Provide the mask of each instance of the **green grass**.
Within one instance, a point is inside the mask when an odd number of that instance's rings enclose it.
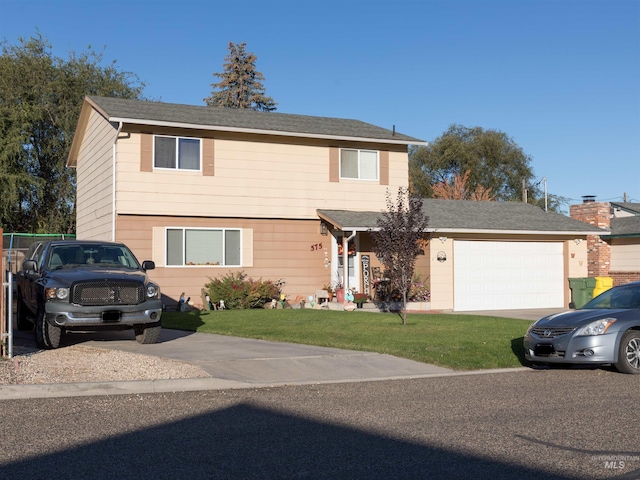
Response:
[[[205,312],[163,312],[162,325],[166,328],[277,341],[383,353],[459,370],[469,370],[514,367],[525,365],[522,344],[522,339],[531,321],[459,314],[408,314],[407,325],[403,326],[399,314],[370,312],[351,312],[316,310],[256,310],[232,310]]]

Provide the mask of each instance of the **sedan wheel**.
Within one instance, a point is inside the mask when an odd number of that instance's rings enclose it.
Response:
[[[615,365],[617,370],[623,373],[636,374],[640,374],[640,331],[635,330],[631,330],[623,334],[619,350],[618,361]]]

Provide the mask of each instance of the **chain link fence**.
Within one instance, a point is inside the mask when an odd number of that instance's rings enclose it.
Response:
[[[2,287],[0,291],[0,334],[0,355],[4,357],[11,354],[11,331],[13,316],[15,308],[15,302],[8,302],[11,295],[15,293],[15,278],[22,265],[25,255],[34,242],[45,240],[72,239],[76,238],[74,234],[37,234],[15,233],[3,233],[1,228],[0,231],[2,238],[2,256],[0,260],[0,271],[2,271]]]

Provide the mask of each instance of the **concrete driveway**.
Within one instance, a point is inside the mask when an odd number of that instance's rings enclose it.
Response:
[[[451,313],[459,314],[478,315],[502,317],[535,321],[545,316],[556,313],[570,310],[567,308],[555,308],[551,309],[547,308],[545,309],[529,309],[507,310],[463,311],[465,312],[448,312]]]
[[[332,383],[413,378],[459,374],[450,369],[383,354],[225,336],[164,329],[159,343],[152,345],[140,345],[134,340],[132,331],[99,332],[66,336],[65,344],[81,344],[92,347],[117,350],[172,359],[192,364],[207,372],[212,378],[126,382],[114,382],[107,386],[97,384],[83,387],[89,395],[110,393],[149,393],[163,391],[184,391],[223,388],[243,388],[298,384]],[[464,312],[470,314],[534,320],[557,310],[523,310]],[[64,385],[48,386],[51,395],[59,396]],[[20,336],[33,337],[32,332],[15,332]],[[82,394],[76,384],[71,394]]]
[[[151,355],[182,361],[198,366],[215,378],[251,385],[271,385],[313,383],[325,383],[368,380],[378,380],[421,377],[454,373],[453,370],[384,354],[242,338],[164,329],[160,343],[152,345],[141,345],[132,340],[132,332],[111,332],[91,334],[93,338],[88,341],[83,340],[84,345],[100,348],[115,349],[132,353]],[[550,313],[557,313],[559,309],[537,309],[533,310],[514,310],[461,312],[467,314],[493,316],[531,320],[536,320]]]
[[[453,370],[387,355],[375,353],[235,337],[164,329],[159,343],[152,345],[141,345],[133,340],[131,332],[110,332],[99,334],[91,334],[94,338],[81,344],[92,347],[114,349],[132,353],[151,355],[187,362],[201,368],[213,377],[251,385],[271,385],[309,383],[320,383],[382,379],[389,379],[449,373]]]

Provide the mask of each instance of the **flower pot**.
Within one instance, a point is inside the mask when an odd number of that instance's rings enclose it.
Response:
[[[344,298],[345,292],[343,288],[341,289],[336,289],[335,293],[337,302],[340,303],[344,303]]]

